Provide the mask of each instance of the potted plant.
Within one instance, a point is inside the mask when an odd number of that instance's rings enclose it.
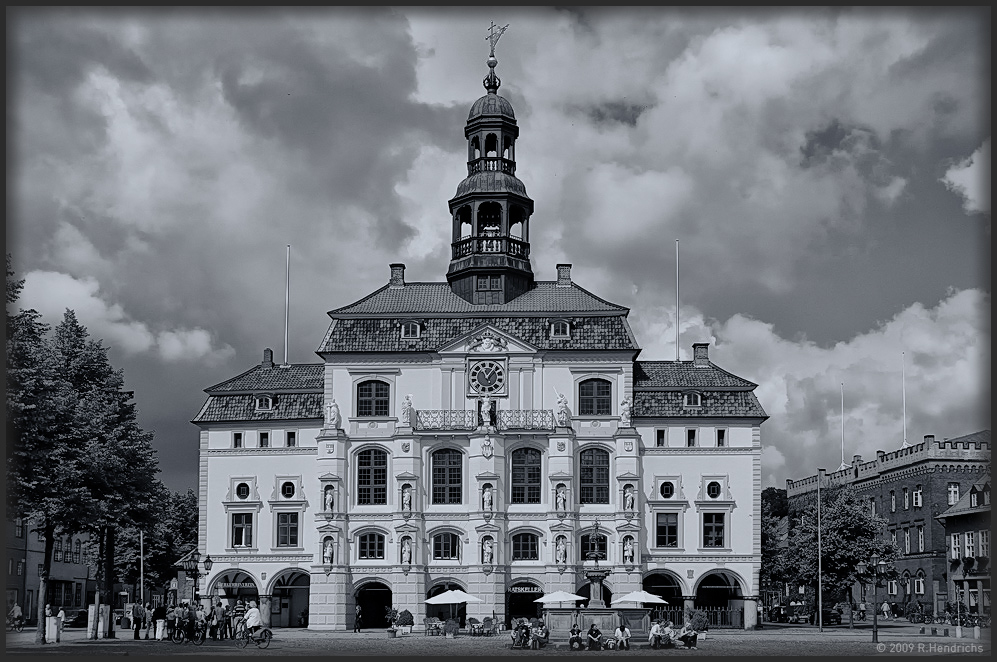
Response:
[[[399,611],[391,607],[386,607],[386,618],[391,624],[387,631],[389,638],[394,638],[398,636],[400,631],[396,624],[399,617]]]
[[[453,639],[459,630],[459,624],[457,620],[452,618],[448,618],[444,625],[444,629],[445,637],[449,639]]]
[[[395,625],[400,628],[404,634],[411,634],[414,623],[414,618],[412,614],[409,610],[405,609],[400,611]]]

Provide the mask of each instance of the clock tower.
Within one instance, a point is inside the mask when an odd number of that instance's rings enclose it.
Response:
[[[495,37],[492,41],[491,54],[487,61],[489,72],[482,82],[487,93],[472,105],[465,128],[468,176],[458,185],[456,194],[449,202],[452,224],[452,255],[447,276],[451,289],[456,295],[473,304],[504,304],[533,288],[535,283],[529,256],[529,220],[535,204],[527,194],[525,186],[516,176],[515,149],[519,131],[512,105],[497,92],[501,82],[494,70],[498,62],[494,55]]]

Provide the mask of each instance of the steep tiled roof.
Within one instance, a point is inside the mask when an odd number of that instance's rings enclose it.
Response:
[[[201,410],[192,422],[196,423],[242,421],[276,421],[323,418],[323,393],[287,393],[276,395],[273,409],[266,411],[257,411],[253,394],[227,395],[213,395],[208,398]]]
[[[582,317],[558,316],[557,319],[567,319],[571,325],[571,337],[567,340],[550,339],[550,317],[469,317],[424,319],[420,339],[401,339],[397,319],[340,319],[334,321],[317,352],[435,351],[461,338],[483,324],[487,324],[541,349],[637,350],[637,346],[623,315],[604,317]]]
[[[447,282],[407,283],[402,287],[392,288],[387,285],[355,303],[328,312],[332,316],[361,315],[438,314],[457,313],[461,314],[558,313],[619,313],[628,312],[627,308],[603,300],[577,285],[559,286],[553,281],[536,282],[536,287],[505,304],[474,305],[454,294]]]
[[[206,389],[207,393],[244,391],[267,392],[286,390],[321,390],[323,386],[323,364],[293,364],[286,366],[275,364],[271,367],[264,367],[258,364],[251,369],[231,379]]]
[[[694,367],[693,361],[637,361],[634,368],[634,388],[678,388],[682,389],[697,388],[755,388],[756,384],[736,376],[710,363],[705,367]]]
[[[768,417],[752,391],[717,391],[702,394],[701,407],[683,407],[683,394],[679,391],[634,391],[633,417],[686,417],[690,418],[713,417]]]

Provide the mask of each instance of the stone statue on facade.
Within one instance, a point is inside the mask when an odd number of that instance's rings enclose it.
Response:
[[[492,491],[490,487],[483,490],[482,500],[483,510],[491,512],[492,508],[493,500]]]
[[[410,539],[406,537],[403,541],[402,545],[401,558],[403,564],[411,564],[411,558],[412,552]]]
[[[557,402],[555,412],[555,417],[557,425],[561,427],[568,427],[570,424],[570,412],[566,395],[562,393],[557,393]]]
[[[562,511],[562,512],[566,510],[566,488],[562,485],[558,487],[556,493],[556,507],[557,511]]]
[[[334,489],[331,485],[325,488],[324,497],[324,506],[325,512],[332,512],[334,505]]]
[[[340,429],[341,419],[340,409],[334,398],[326,405],[325,412],[325,427],[328,429]]]
[[[411,488],[407,485],[402,488],[402,510],[406,512],[411,511]]]
[[[562,536],[558,537],[556,545],[555,558],[557,564],[562,564],[566,562],[566,545],[565,538]]]
[[[627,537],[624,542],[623,557],[624,563],[632,564],[634,560],[634,545],[633,538]]]
[[[327,565],[332,564],[333,560],[333,543],[332,539],[326,539],[323,548],[323,563]]]
[[[412,399],[412,394],[407,394],[404,399],[401,406],[400,419],[401,425],[410,427],[413,408]]]
[[[493,557],[493,544],[490,538],[484,540],[483,547],[482,560],[484,564],[491,564]]]
[[[635,502],[633,489],[629,485],[624,491],[624,509],[628,511],[633,511]]]
[[[632,399],[628,394],[620,403],[620,427],[631,427]]]

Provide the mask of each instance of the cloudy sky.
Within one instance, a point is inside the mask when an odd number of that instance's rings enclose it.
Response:
[[[839,466],[842,424],[847,456],[895,449],[902,443],[905,383],[908,439],[958,436],[990,427],[990,9],[758,10],[356,9],[301,10],[8,10],[8,250],[25,285],[22,301],[56,324],[67,306],[106,344],[136,395],[144,428],[154,430],[165,482],[175,490],[196,485],[197,429],[189,423],[206,396],[201,390],[252,367],[267,346],[283,357],[285,246],[291,244],[290,361],[310,363],[329,321],[324,312],[351,302],[387,283],[390,262],[404,262],[409,281],[444,281],[449,255],[448,201],[466,172],[463,129],[470,104],[483,93],[489,22],[511,25],[496,49],[502,94],[514,105],[521,130],[517,170],[536,206],[531,229],[533,268],[540,280],[553,280],[556,262],[571,262],[576,283],[626,307],[644,359],[674,359],[674,241],[681,246],[681,352],[688,360],[693,342],[709,341],[715,363],[758,384],[757,394],[771,419],[763,425],[764,486]]]

